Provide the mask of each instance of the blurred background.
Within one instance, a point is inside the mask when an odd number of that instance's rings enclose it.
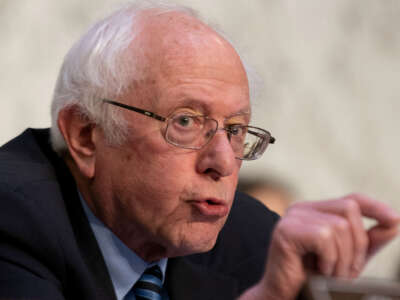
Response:
[[[295,200],[316,200],[336,197],[352,192],[361,192],[377,198],[400,210],[400,190],[399,177],[400,153],[399,121],[400,105],[400,87],[398,83],[400,72],[400,0],[334,0],[330,1],[310,0],[260,0],[242,1],[220,0],[182,0],[176,1],[196,8],[213,23],[217,23],[232,38],[263,81],[261,92],[254,100],[253,124],[270,130],[277,139],[261,160],[243,163],[241,181],[246,189],[254,183],[269,186],[281,196]],[[0,0],[0,92],[0,145],[29,127],[48,127],[50,123],[49,107],[56,78],[64,56],[75,40],[95,21],[120,4],[121,0]],[[395,278],[400,268],[400,240],[399,238],[370,262],[362,276]]]

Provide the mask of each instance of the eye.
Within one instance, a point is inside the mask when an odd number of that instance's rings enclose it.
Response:
[[[244,134],[244,127],[242,125],[236,124],[232,124],[234,125],[230,125],[227,127],[227,131],[228,131],[230,135],[236,136],[240,136]]]
[[[177,130],[197,130],[201,128],[202,128],[203,123],[203,119],[199,116],[192,115],[185,113],[181,113],[176,115],[175,115],[172,120],[172,126]]]
[[[193,125],[193,118],[191,116],[185,115],[180,115],[176,117],[175,120],[177,124],[183,127],[189,127]]]

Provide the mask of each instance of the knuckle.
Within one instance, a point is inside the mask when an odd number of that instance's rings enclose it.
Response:
[[[293,224],[293,222],[289,220],[285,220],[281,219],[275,227],[272,239],[272,244],[276,247],[282,251],[286,251],[288,245],[293,243],[296,239],[296,232],[293,230],[298,226],[295,224]]]
[[[347,198],[345,202],[344,203],[344,207],[343,207],[345,215],[348,216],[354,216],[359,214],[360,212],[360,208],[357,202],[352,198]]]
[[[337,229],[342,232],[346,232],[350,230],[350,224],[346,220],[342,218],[338,218],[336,222],[336,224],[335,224]]]
[[[293,226],[292,222],[288,219],[290,218],[282,218],[278,223],[275,228],[274,231],[274,235],[278,236],[281,235],[286,235],[291,232],[291,229]]]
[[[318,226],[317,233],[317,238],[323,243],[325,243],[333,238],[333,231],[331,226],[327,225],[320,225],[322,226]]]

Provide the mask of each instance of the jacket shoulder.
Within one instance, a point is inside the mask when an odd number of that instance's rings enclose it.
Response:
[[[21,134],[4,145],[0,147],[0,183],[8,185],[11,189],[16,189],[21,186],[28,184],[34,181],[53,180],[55,177],[54,169],[49,161],[48,156],[56,156],[56,154],[51,151],[48,132],[48,129],[27,129]]]
[[[59,184],[56,179],[55,171],[41,147],[47,147],[48,137],[46,130],[37,130],[29,129],[0,148],[0,281],[8,283],[0,285],[0,297],[8,295],[12,297],[40,289],[46,290],[48,299],[59,299],[61,295],[63,274],[65,274],[64,255],[60,242],[61,231],[59,225],[66,221]]]

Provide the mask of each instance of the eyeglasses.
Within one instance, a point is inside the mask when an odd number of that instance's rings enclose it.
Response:
[[[103,102],[133,111],[166,123],[166,128],[164,133],[164,137],[167,142],[173,145],[181,148],[199,150],[209,143],[219,129],[226,131],[227,137],[230,142],[236,158],[242,160],[254,160],[259,158],[265,151],[268,145],[275,143],[275,138],[266,130],[256,127],[237,124],[230,124],[223,128],[218,129],[218,121],[206,116],[191,114],[187,112],[177,112],[172,114],[168,117],[163,117],[152,112],[107,99],[102,99]]]

